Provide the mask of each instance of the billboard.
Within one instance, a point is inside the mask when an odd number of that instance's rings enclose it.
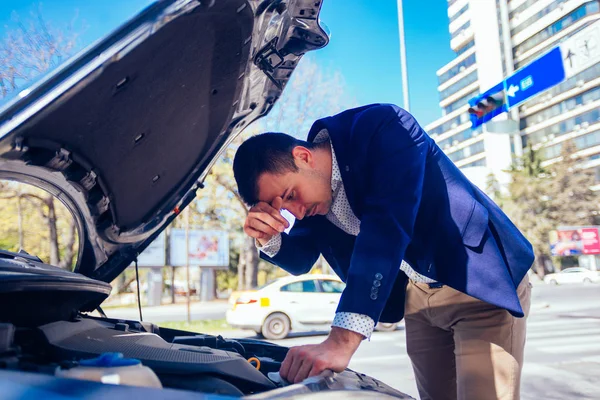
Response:
[[[570,227],[566,228],[559,228],[549,234],[551,253],[554,256],[566,256],[577,255],[600,254],[600,237],[598,227]]]
[[[195,266],[227,269],[229,264],[229,237],[227,232],[215,230],[189,230],[189,266]],[[170,234],[170,265],[175,266],[185,266],[186,262],[185,229],[171,229]]]
[[[161,267],[165,266],[166,262],[166,236],[164,230],[157,237],[143,252],[139,254],[138,259],[138,266],[143,267]]]

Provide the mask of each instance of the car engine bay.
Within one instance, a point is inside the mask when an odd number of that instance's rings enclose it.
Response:
[[[152,388],[175,389],[206,394],[268,399],[331,390],[358,391],[396,398],[410,397],[368,376],[349,370],[335,374],[330,372],[310,378],[299,384],[286,384],[277,374],[289,348],[257,339],[227,339],[222,337],[159,327],[151,323],[92,316],[110,292],[111,288],[108,284],[43,263],[39,258],[28,254],[0,251],[0,330],[0,372],[9,371],[25,372],[53,377],[57,379],[76,379],[112,384]]]

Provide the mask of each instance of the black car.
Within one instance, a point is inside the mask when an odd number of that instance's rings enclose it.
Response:
[[[77,263],[73,273],[44,263],[33,254],[0,251],[0,388],[3,398],[72,398],[223,399],[233,397],[261,399],[288,398],[411,398],[374,379],[350,370],[338,374],[326,373],[291,386],[280,383],[276,374],[288,348],[253,339],[232,339],[162,328],[150,323],[92,316],[111,291],[109,283],[118,276],[196,196],[202,196],[203,180],[222,149],[251,122],[269,113],[304,53],[327,45],[329,38],[319,24],[320,0],[167,0],[156,2],[120,28],[29,88],[0,110],[0,179],[14,180],[37,186],[55,195],[73,215],[80,238]]]

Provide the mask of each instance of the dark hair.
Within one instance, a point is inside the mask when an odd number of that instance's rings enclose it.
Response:
[[[315,144],[300,140],[284,133],[268,132],[251,137],[241,144],[236,153],[233,164],[234,176],[238,186],[238,191],[243,200],[249,205],[255,205],[258,201],[258,178],[264,173],[283,174],[289,172],[294,172],[298,171],[292,152],[296,146],[303,146],[309,148],[314,148]]]

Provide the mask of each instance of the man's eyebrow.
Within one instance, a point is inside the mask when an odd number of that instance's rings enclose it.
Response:
[[[285,200],[286,195],[289,191],[289,188],[286,188],[281,196],[282,200]]]

